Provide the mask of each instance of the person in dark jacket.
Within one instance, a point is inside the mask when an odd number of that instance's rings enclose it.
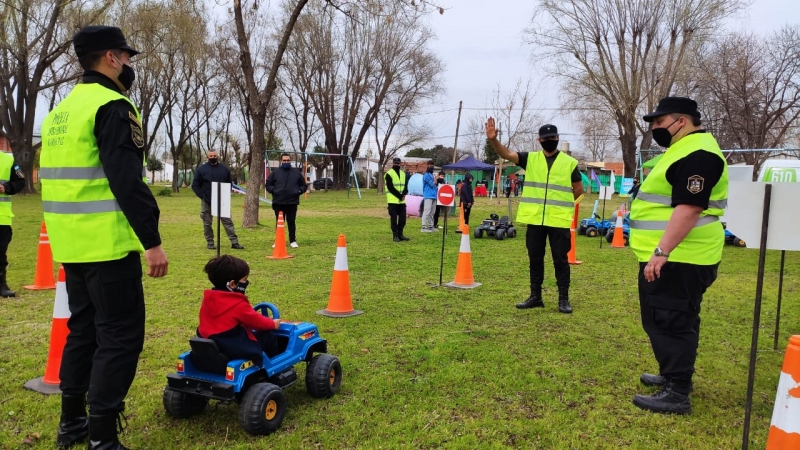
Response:
[[[291,159],[289,154],[283,153],[281,156],[281,168],[271,172],[266,182],[266,189],[273,197],[273,202],[272,206],[276,219],[276,226],[279,213],[283,212],[284,219],[288,228],[290,245],[294,248],[298,247],[296,240],[296,217],[300,196],[307,191],[307,184],[305,179],[298,169],[291,167]]]
[[[474,203],[473,190],[472,183],[473,177],[471,174],[467,173],[462,184],[460,192],[460,205],[463,205],[464,211],[464,221],[466,225],[469,225],[469,220],[471,209]],[[457,232],[461,232],[458,229]]]
[[[227,254],[208,261],[204,269],[214,288],[205,291],[199,314],[199,325],[196,332],[199,337],[213,340],[224,355],[231,359],[242,359],[251,360],[257,365],[263,365],[262,350],[270,357],[277,355],[280,351],[276,337],[269,331],[279,328],[281,319],[271,319],[254,310],[245,294],[246,289],[249,285],[249,265],[243,260]]]
[[[211,190],[213,182],[228,183],[232,183],[230,170],[225,166],[219,162],[218,156],[215,151],[208,152],[208,161],[198,168],[192,183],[192,189],[197,196],[201,201],[201,212],[200,216],[203,222],[205,240],[207,240],[207,249],[216,249],[214,241],[214,233],[212,225],[211,206]],[[232,249],[245,249],[239,242],[234,228],[233,221],[229,218],[221,218],[221,222],[231,242]]]

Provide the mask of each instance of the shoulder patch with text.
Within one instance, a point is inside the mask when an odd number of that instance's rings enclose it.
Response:
[[[24,174],[20,167],[17,165],[15,165],[13,169],[14,170],[16,175],[21,179],[25,179]]]
[[[688,178],[687,190],[693,194],[696,194],[702,192],[704,188],[704,178],[697,175],[695,175]]]

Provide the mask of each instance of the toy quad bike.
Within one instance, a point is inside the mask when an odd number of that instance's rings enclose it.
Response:
[[[732,245],[739,247],[745,247],[746,245],[745,241],[741,239],[736,236],[731,232],[727,230],[726,223],[723,223],[724,234],[725,244]]]
[[[611,220],[600,220],[600,216],[596,215],[594,218],[590,218],[582,219],[578,227],[578,234],[585,235],[589,237],[605,236],[611,225]]]
[[[209,339],[190,338],[191,350],[180,354],[177,361],[177,373],[167,375],[168,382],[163,394],[163,405],[169,415],[176,418],[187,418],[202,412],[211,399],[223,402],[235,401],[239,403],[238,419],[241,426],[247,433],[254,435],[265,435],[279,429],[287,408],[287,401],[283,390],[295,382],[297,378],[293,365],[301,361],[307,362],[305,382],[308,393],[314,398],[329,398],[338,392],[342,378],[342,369],[339,360],[334,356],[327,354],[327,341],[320,337],[316,325],[304,322],[282,322],[277,330],[271,331],[276,334],[280,345],[286,347],[283,352],[271,358],[263,353],[263,366],[257,366],[250,360],[231,360],[220,352],[215,342]],[[280,318],[277,307],[269,303],[260,303],[253,308],[268,317],[270,311],[274,319]]]
[[[490,214],[490,219],[483,220],[481,224],[474,229],[474,238],[482,238],[485,232],[488,236],[493,236],[498,240],[502,240],[506,237],[512,238],[516,236],[516,230],[511,222],[508,221],[508,216],[504,216],[500,218],[495,214]]]

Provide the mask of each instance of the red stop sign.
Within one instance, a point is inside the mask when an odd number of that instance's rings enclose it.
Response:
[[[455,188],[451,185],[443,184],[439,185],[437,197],[437,205],[442,206],[450,206],[454,205],[455,201]]]

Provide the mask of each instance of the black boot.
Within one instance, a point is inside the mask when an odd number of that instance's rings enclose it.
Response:
[[[400,242],[400,240],[399,236],[397,232],[393,232],[393,241],[396,242]]]
[[[667,379],[660,375],[651,374],[647,373],[642,373],[640,377],[640,381],[643,385],[648,386],[654,386],[663,387],[667,383]]]
[[[6,279],[6,271],[4,268],[0,273],[0,297],[7,298],[11,297],[15,297],[15,292],[8,287]]]
[[[572,308],[569,301],[569,286],[564,287],[560,286],[558,287],[559,295],[559,304],[558,306],[559,312],[568,314],[572,312]]]
[[[404,229],[400,228],[398,230],[398,236],[401,242],[402,241],[408,241],[411,239],[403,235],[403,230]]]
[[[689,394],[691,387],[691,383],[682,385],[671,380],[658,392],[650,396],[636,395],[633,400],[634,405],[645,410],[658,413],[685,414],[690,414],[692,410]]]
[[[81,395],[72,395],[62,394],[61,409],[61,417],[57,433],[56,445],[62,448],[67,448],[81,442],[85,441],[89,433],[89,423],[86,412],[85,396]]]
[[[516,304],[516,308],[521,309],[535,308],[540,307],[544,308],[544,304],[542,298],[542,290],[541,286],[535,287],[535,286],[531,288],[531,296],[523,302]]]
[[[119,442],[117,434],[118,432],[118,422],[120,425],[120,429],[122,428],[120,420],[125,417],[118,413],[117,414],[101,415],[89,415],[89,441],[88,450],[130,450]]]

